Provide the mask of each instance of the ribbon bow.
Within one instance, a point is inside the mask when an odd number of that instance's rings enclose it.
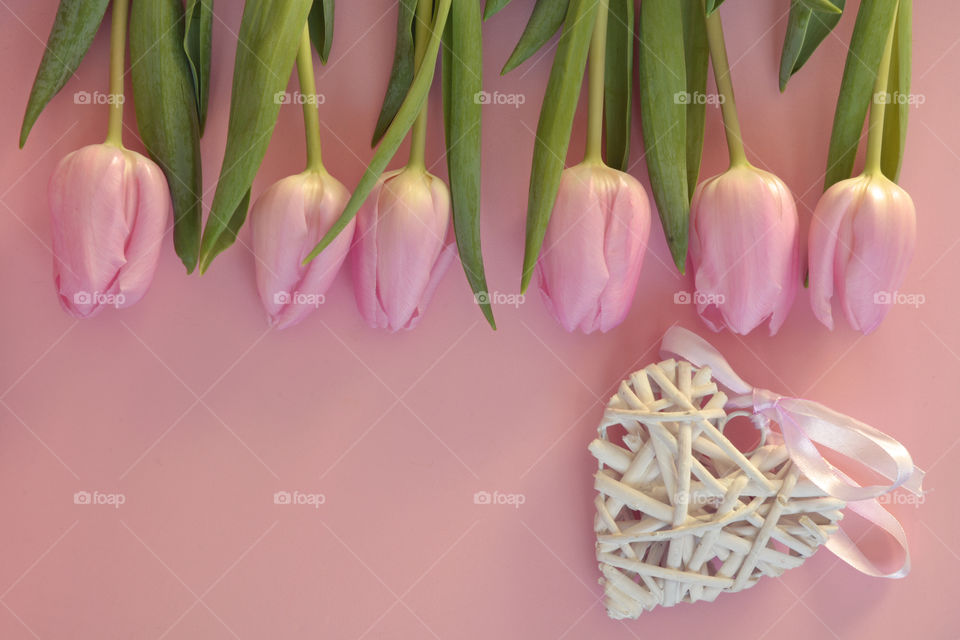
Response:
[[[877,577],[899,578],[907,575],[911,567],[905,532],[899,522],[875,499],[899,487],[921,497],[923,472],[914,466],[908,451],[899,441],[872,427],[813,401],[787,397],[751,385],[738,376],[723,356],[708,341],[685,329],[675,326],[667,331],[661,344],[661,356],[673,355],[700,367],[709,366],[714,379],[730,393],[729,408],[750,408],[765,433],[769,422],[777,422],[790,459],[816,486],[831,496],[848,502],[848,508],[884,530],[898,542],[904,551],[904,562],[898,570],[887,574],[881,571],[841,529],[827,539],[826,548],[862,573]],[[854,459],[889,480],[890,484],[862,486],[826,460],[817,448],[815,443]]]

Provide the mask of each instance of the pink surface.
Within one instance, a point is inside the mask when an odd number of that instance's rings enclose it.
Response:
[[[603,611],[592,542],[592,460],[586,451],[606,399],[622,376],[652,359],[664,329],[676,322],[705,333],[691,306],[672,302],[692,283],[673,269],[657,222],[634,306],[624,325],[604,336],[567,335],[554,323],[535,292],[522,305],[498,305],[499,332],[486,328],[457,265],[445,278],[423,322],[414,332],[391,335],[366,329],[356,311],[347,273],[341,274],[321,310],[291,331],[269,332],[255,289],[253,259],[241,243],[218,259],[206,277],[186,277],[168,238],[152,290],[137,307],[77,323],[60,310],[52,285],[45,183],[62,155],[105,136],[106,109],[72,104],[74,91],[107,91],[107,32],[103,28],[79,71],[41,117],[24,151],[15,149],[20,117],[57,3],[9,0],[0,4],[0,84],[6,88],[0,135],[0,289],[5,308],[0,318],[0,499],[4,507],[0,551],[0,638],[591,638],[724,637],[956,638],[959,633],[956,487],[958,440],[950,403],[957,394],[960,327],[956,321],[960,223],[952,193],[960,163],[956,117],[960,8],[952,3],[915,2],[914,92],[926,101],[912,112],[902,183],[915,199],[919,220],[918,251],[902,291],[925,298],[918,307],[897,305],[878,332],[864,339],[841,323],[832,334],[814,321],[804,290],[778,337],[708,335],[747,380],[787,393],[805,395],[872,424],[902,440],[929,474],[924,505],[891,504],[911,539],[914,571],[900,582],[867,578],[822,551],[797,570],[716,602],[658,610],[630,623],[610,622]],[[783,178],[796,194],[804,231],[820,191],[834,102],[857,3],[782,97],[775,76],[788,3],[735,0],[723,8],[746,142],[753,161]],[[491,290],[508,295],[517,289],[533,132],[552,56],[546,55],[503,78],[496,73],[522,29],[533,2],[518,0],[486,25],[486,90],[523,94],[526,104],[484,107],[484,237]],[[393,1],[342,3],[331,63],[318,73],[326,164],[348,187],[356,184],[371,153],[368,144],[389,70],[394,28]],[[240,2],[218,2],[210,118],[203,144],[209,205],[222,155]],[[286,106],[253,194],[303,166],[302,124],[298,107]],[[704,177],[726,165],[719,112],[709,107]],[[444,176],[438,91],[434,91],[428,156]],[[473,504],[474,491],[523,495],[521,507]],[[123,495],[122,506],[73,504],[79,491]],[[277,491],[324,495],[318,506],[273,504]],[[571,158],[580,158],[586,114],[579,113]],[[128,107],[126,143],[139,150],[132,108]],[[633,174],[647,181],[638,140]],[[894,547],[868,533],[864,541],[880,552]]]

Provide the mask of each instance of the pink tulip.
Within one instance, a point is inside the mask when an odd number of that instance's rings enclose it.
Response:
[[[815,316],[829,328],[833,328],[831,301],[835,287],[838,299],[849,324],[855,329],[867,334],[875,330],[888,312],[892,298],[901,284],[913,254],[916,238],[916,218],[914,205],[908,193],[883,175],[864,175],[839,182],[828,189],[821,198],[814,213],[809,236],[809,258],[811,303]]]
[[[152,280],[171,210],[171,203],[166,180],[159,166],[140,154],[108,144],[97,144],[84,147],[67,155],[58,165],[51,178],[48,191],[51,214],[54,278],[61,304],[68,313],[77,317],[90,317],[100,312],[104,306],[129,307],[144,295]]]
[[[358,213],[355,240],[351,255],[355,294],[360,313],[370,326],[395,331],[414,328],[419,322],[435,290],[454,257],[455,245],[446,241],[451,216],[449,190],[442,180],[417,167],[384,173]]]
[[[582,163],[564,171],[536,269],[540,291],[551,313],[567,331],[580,330],[588,334],[598,329],[605,333],[622,322],[630,309],[647,245],[651,221],[649,201],[643,186],[632,176],[598,163]]]
[[[301,263],[338,218],[349,198],[348,190],[326,171],[318,170],[290,176],[274,184],[261,195],[251,209],[251,218],[258,291],[271,325],[279,330],[297,324],[324,302],[324,297],[346,257],[355,230],[353,221],[314,259],[305,266]]]
[[[794,199],[785,184],[772,174],[748,165],[736,165],[724,173],[704,181],[696,189],[691,206],[690,255],[695,278],[697,311],[704,322],[713,330],[719,331],[726,327],[737,334],[746,334],[769,319],[770,335],[775,334],[784,322],[797,292],[799,276],[798,241],[798,218]]]

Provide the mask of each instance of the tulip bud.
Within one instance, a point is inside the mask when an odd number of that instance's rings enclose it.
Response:
[[[54,258],[54,278],[61,304],[68,313],[77,317],[90,317],[100,312],[104,306],[127,307],[137,302],[145,293],[153,278],[171,210],[171,202],[166,180],[159,167],[141,154],[109,144],[97,144],[84,147],[67,155],[58,165],[51,178],[48,190],[51,213],[52,247]]]
[[[713,330],[719,331],[726,327],[735,333],[746,334],[769,319],[770,335],[775,334],[784,322],[797,292],[799,276],[798,241],[798,218],[794,199],[785,184],[773,174],[748,165],[735,165],[727,171],[700,184],[695,191],[691,206],[690,256],[695,278],[697,311],[704,322]]]
[[[892,297],[900,286],[913,255],[916,238],[916,216],[913,201],[907,192],[881,174],[865,175],[836,183],[823,194],[813,215],[809,239],[809,258],[811,303],[815,316],[832,330],[831,298],[835,292],[848,322],[853,328],[866,334],[875,330],[888,312]]]
[[[650,208],[647,195],[640,183],[632,176],[599,163],[584,163],[564,170],[536,269],[540,291],[551,313],[568,332],[579,330],[588,334],[598,329],[605,332],[620,324],[629,312],[646,250],[650,227]]]
[[[348,253],[354,230],[353,220],[313,261],[303,266],[303,260],[335,222],[349,198],[348,190],[336,179],[325,171],[317,170],[286,177],[273,185],[261,195],[250,210],[257,283],[259,294],[272,326],[281,329],[297,324],[320,305]]]
[[[351,259],[356,300],[360,313],[371,327],[391,330],[411,329],[418,324],[439,282],[453,259],[455,247],[446,241],[451,216],[449,190],[442,180],[416,167],[384,173],[357,214],[356,238],[351,253]]]

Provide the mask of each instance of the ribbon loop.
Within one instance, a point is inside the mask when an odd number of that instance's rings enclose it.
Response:
[[[713,378],[731,394],[727,407],[738,409],[751,408],[756,418],[755,422],[761,430],[767,430],[770,421],[777,423],[790,459],[816,486],[829,495],[850,503],[850,508],[884,530],[900,543],[905,553],[905,563],[897,572],[882,574],[841,531],[828,541],[827,548],[859,570],[872,576],[903,577],[909,570],[909,555],[903,530],[894,517],[877,502],[876,498],[901,486],[915,495],[922,495],[923,472],[914,466],[908,450],[894,438],[868,425],[813,401],[787,397],[752,385],[740,378],[716,348],[699,336],[675,325],[666,332],[661,345],[661,355],[684,359],[699,367],[709,367]],[[858,461],[891,483],[862,486],[828,461],[818,449],[817,445]]]

